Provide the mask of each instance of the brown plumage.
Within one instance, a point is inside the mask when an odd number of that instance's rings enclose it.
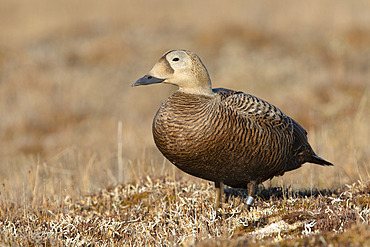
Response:
[[[232,187],[247,188],[249,196],[246,202],[248,206],[252,204],[256,188],[258,184],[273,177],[298,168],[305,162],[315,163],[321,165],[333,165],[315,154],[308,142],[306,131],[296,122],[282,112],[276,107],[263,100],[251,95],[227,89],[212,89],[210,79],[207,70],[197,55],[189,51],[182,50],[167,51],[148,74],[134,83],[133,86],[157,83],[168,83],[178,85],[180,89],[170,96],[160,107],[154,119],[152,128],[155,143],[164,156],[180,169],[192,175],[215,182],[216,188],[216,208],[220,205],[223,183]]]

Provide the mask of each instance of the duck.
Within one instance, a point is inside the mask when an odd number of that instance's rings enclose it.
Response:
[[[205,66],[201,60],[194,52],[187,50],[170,50],[162,56],[148,73],[133,83],[132,87],[162,83],[175,85],[179,88],[161,104],[153,120],[152,127],[154,142],[161,153],[174,165],[184,172],[197,177],[214,182],[215,186],[215,208],[219,209],[221,204],[224,184],[236,188],[246,188],[249,194],[243,202],[248,210],[255,200],[257,187],[261,183],[274,177],[299,168],[306,162],[323,166],[333,166],[333,164],[316,155],[308,141],[306,130],[292,118],[284,114],[280,109],[264,100],[244,92],[221,88],[212,88],[210,76]]]

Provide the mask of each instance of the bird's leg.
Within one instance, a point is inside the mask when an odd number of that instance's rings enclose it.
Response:
[[[256,193],[256,189],[257,185],[256,181],[252,181],[247,184],[248,196],[245,200],[244,202],[246,205],[247,210],[249,210],[251,205],[253,204],[255,195]]]
[[[221,182],[215,182],[216,193],[215,198],[215,208],[216,210],[220,208],[221,203],[220,203],[222,199],[223,189],[223,183]]]

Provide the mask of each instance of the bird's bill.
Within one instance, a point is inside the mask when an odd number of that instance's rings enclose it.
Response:
[[[142,85],[147,85],[151,84],[160,83],[164,81],[166,79],[157,78],[152,76],[146,75],[145,76],[139,79],[131,85],[132,87]]]

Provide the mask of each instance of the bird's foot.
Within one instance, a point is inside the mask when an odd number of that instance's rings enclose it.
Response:
[[[250,211],[251,205],[252,205],[254,201],[254,197],[250,196],[249,196],[245,199],[243,208],[248,211]]]

